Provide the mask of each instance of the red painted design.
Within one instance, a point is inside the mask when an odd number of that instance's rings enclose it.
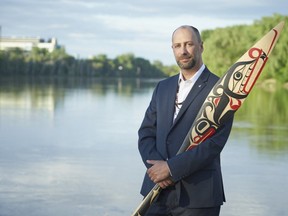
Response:
[[[213,135],[216,131],[216,129],[214,128],[209,128],[205,134],[197,136],[194,137],[194,142],[191,143],[187,149],[187,151],[192,149],[197,146],[197,145],[201,143]]]
[[[231,109],[236,111],[237,109],[238,111],[238,107],[239,109],[242,104],[241,100],[235,99],[237,100],[233,100],[233,98],[230,98],[230,105]],[[234,103],[237,102],[236,104]]]
[[[221,98],[219,97],[214,100],[214,104],[217,106],[218,105]]]

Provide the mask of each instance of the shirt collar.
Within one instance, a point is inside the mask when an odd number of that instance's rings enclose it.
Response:
[[[200,76],[204,70],[205,69],[205,65],[203,63],[202,65],[199,69],[190,79],[186,80],[185,80],[181,71],[180,71],[178,83],[180,83],[182,81],[186,81],[195,82]]]

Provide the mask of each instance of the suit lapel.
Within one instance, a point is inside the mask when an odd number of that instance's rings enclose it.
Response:
[[[196,97],[206,85],[207,80],[209,76],[209,71],[206,67],[205,69],[201,75],[197,80],[190,91],[181,108],[175,120],[173,125],[175,125],[177,122],[185,112],[187,109],[189,107]]]
[[[168,93],[169,94],[166,94],[168,98],[167,99],[167,116],[172,117],[169,120],[169,127],[172,126],[173,122],[174,113],[175,105],[176,96],[178,85],[179,75],[177,76],[175,76],[173,80],[171,80],[170,88],[167,89]]]

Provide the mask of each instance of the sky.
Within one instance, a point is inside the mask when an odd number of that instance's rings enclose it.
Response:
[[[158,60],[167,65],[175,64],[173,53],[171,47],[171,34],[178,27],[182,25],[192,25],[196,27],[200,30],[213,29],[220,27],[224,27],[241,24],[252,24],[255,20],[259,20],[264,16],[272,16],[276,13],[283,15],[288,15],[288,0],[225,0],[165,0],[107,0],[103,1],[95,0],[0,0],[0,19],[1,33],[2,37],[38,37],[47,40],[53,37],[57,38],[58,43],[65,47],[67,53],[78,58],[89,58],[94,55],[105,54],[110,58],[114,58],[119,55],[127,53],[132,53],[137,57],[141,57],[147,59],[152,62]]]

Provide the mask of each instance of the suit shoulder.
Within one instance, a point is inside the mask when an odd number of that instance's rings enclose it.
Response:
[[[174,75],[170,77],[164,79],[158,82],[158,85],[167,85],[174,84],[176,80],[177,81],[179,77],[179,74],[176,75]]]
[[[215,74],[211,72],[210,71],[211,75],[212,80],[213,79],[217,79],[218,81],[219,78],[220,77]]]
[[[210,71],[208,70],[209,75],[208,78],[208,82],[210,82],[214,84],[220,79],[219,76],[218,76]]]

